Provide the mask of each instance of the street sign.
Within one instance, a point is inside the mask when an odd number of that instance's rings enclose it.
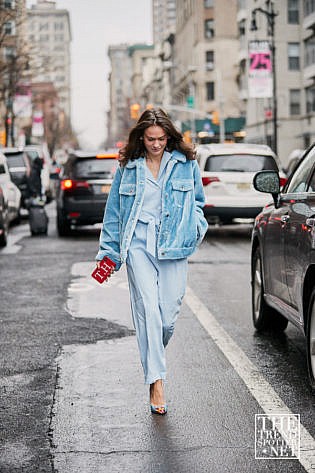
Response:
[[[194,104],[195,100],[194,102],[194,96],[190,95],[191,96],[187,96],[187,106],[190,108],[194,108],[195,102]]]

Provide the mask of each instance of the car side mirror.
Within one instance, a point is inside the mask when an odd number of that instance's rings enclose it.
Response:
[[[267,193],[271,193],[276,207],[277,209],[278,203],[278,199],[280,192],[280,178],[278,172],[269,170],[264,171],[260,171],[256,173],[253,179],[253,184],[255,189],[260,192]]]

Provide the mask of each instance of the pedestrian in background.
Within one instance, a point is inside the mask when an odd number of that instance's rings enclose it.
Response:
[[[42,197],[42,187],[41,174],[43,166],[43,163],[41,158],[37,157],[32,161],[30,173],[28,180],[28,189],[29,197],[31,198]]]
[[[120,166],[116,172],[105,210],[98,253],[96,257],[98,267],[102,259],[106,256],[116,263],[116,271],[126,261],[132,313],[144,373],[145,383],[150,385],[150,395],[151,413],[164,415],[167,411],[163,383],[166,377],[165,349],[174,331],[174,327],[185,291],[187,275],[187,257],[193,253],[202,240],[209,226],[203,216],[204,194],[198,165],[196,161],[194,148],[183,141],[183,136],[174,126],[167,114],[160,108],[144,111],[136,124],[130,132],[127,144],[120,152]]]

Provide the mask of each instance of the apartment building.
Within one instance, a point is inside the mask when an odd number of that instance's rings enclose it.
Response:
[[[131,60],[129,52],[129,45],[126,44],[110,45],[108,51],[108,56],[110,61],[111,69],[109,76],[109,91],[110,107],[107,118],[108,128],[108,134],[107,141],[110,146],[114,146],[116,142],[124,139],[128,131],[130,124],[130,108],[132,92],[132,73]]]
[[[176,24],[176,0],[152,0],[153,31],[153,38],[154,44],[162,43],[171,33],[174,33]]]
[[[25,0],[7,0],[1,3],[0,10],[1,37],[0,48],[0,113],[1,117],[0,130],[0,141],[2,145],[13,145],[17,144],[17,135],[23,128],[29,124],[31,113],[29,96],[21,94],[22,84],[26,84],[28,76],[28,54],[26,32],[25,28],[26,8],[26,4]]]
[[[315,2],[306,0],[276,0],[272,1],[252,0],[239,0],[237,18],[240,44],[239,53],[239,97],[246,114],[246,140],[258,143],[266,143],[275,148],[284,166],[287,164],[290,153],[295,149],[305,149],[314,139],[315,89],[314,85],[315,71],[315,38],[314,34],[315,20]],[[262,94],[253,92],[250,83],[255,60],[256,64],[261,70],[265,67],[260,61],[259,57],[266,57],[270,65],[270,73],[271,87]],[[249,48],[254,44],[259,45],[266,43],[265,51],[251,53],[253,58],[249,59]],[[272,56],[272,44],[274,44],[275,59]],[[273,83],[273,72],[275,72],[275,83]],[[275,144],[275,128],[277,140]]]
[[[41,0],[37,0],[37,3],[27,10],[27,25],[29,42],[31,46],[30,53],[32,59],[31,64],[32,76],[33,82],[49,82],[54,84],[58,94],[60,108],[65,114],[69,121],[71,116],[70,54],[71,32],[69,12],[64,9],[57,9],[55,1]]]

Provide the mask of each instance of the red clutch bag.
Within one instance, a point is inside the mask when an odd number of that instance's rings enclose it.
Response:
[[[106,257],[100,262],[100,267],[95,268],[91,275],[93,278],[101,284],[106,281],[113,272],[116,265],[110,258]]]

